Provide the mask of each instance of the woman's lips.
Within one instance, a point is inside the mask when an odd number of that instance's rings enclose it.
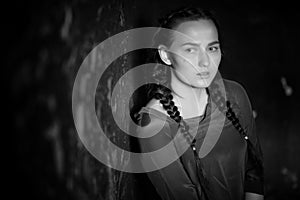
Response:
[[[202,78],[208,78],[210,76],[210,72],[200,72],[202,73],[198,73],[196,74]]]

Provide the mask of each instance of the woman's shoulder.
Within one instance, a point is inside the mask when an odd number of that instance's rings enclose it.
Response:
[[[155,135],[156,133],[161,132],[165,133],[168,137],[171,137],[170,132],[172,128],[173,130],[173,124],[172,122],[167,115],[163,108],[160,108],[158,102],[155,102],[155,100],[151,100],[147,105],[140,110],[137,131],[139,136],[143,135],[143,137],[150,137]]]
[[[235,93],[239,95],[244,95],[246,94],[246,90],[245,89],[242,85],[243,84],[239,83],[236,81],[231,80],[227,79],[223,79],[225,88],[226,90],[227,91]]]
[[[224,84],[226,91],[226,96],[230,103],[233,110],[244,126],[251,123],[253,116],[252,106],[250,100],[244,87],[239,83],[235,81],[229,80],[224,80]]]
[[[224,79],[224,84],[226,92],[226,97],[227,97],[229,101],[233,101],[239,105],[241,107],[246,108],[248,107],[251,111],[251,103],[247,93],[245,89],[242,85],[242,84],[232,80]]]
[[[168,115],[166,111],[163,107],[161,103],[160,104],[159,100],[155,99],[151,99],[153,100],[150,100],[146,106],[146,108],[149,108],[159,112],[167,116]]]
[[[157,124],[161,124],[161,122],[165,122],[166,121],[168,117],[167,113],[160,104],[159,101],[160,100],[153,99],[149,101],[145,107],[141,107],[143,108],[139,111],[139,124],[141,127],[150,126],[154,126]]]

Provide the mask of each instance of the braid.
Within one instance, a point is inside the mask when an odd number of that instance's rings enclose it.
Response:
[[[213,91],[211,94],[212,98],[211,98],[212,100],[217,106],[220,111],[220,112],[225,113],[226,118],[230,121],[237,131],[242,135],[245,140],[247,140],[249,139],[245,131],[239,121],[239,120],[236,115],[232,109],[232,107],[230,101],[225,101],[225,99],[221,93],[217,88],[218,87],[215,83],[211,83],[212,87],[214,87]]]
[[[243,136],[245,140],[248,140],[249,139],[247,134],[246,133],[244,129],[241,125],[238,118],[237,117],[232,109],[231,104],[229,101],[226,101],[227,106],[227,110],[225,114],[226,114],[227,119],[229,119],[230,120],[232,124],[241,135],[242,136]]]
[[[155,95],[153,96],[158,100],[159,100],[163,107],[171,118],[174,119],[183,130],[185,136],[189,144],[191,145],[193,144],[193,140],[191,135],[188,132],[189,128],[187,124],[183,121],[181,115],[180,117],[180,112],[179,112],[177,107],[174,103],[172,93],[171,95],[171,90],[165,87],[159,87]]]
[[[230,101],[225,102],[225,98],[222,96],[220,91],[216,89],[213,89],[212,98],[211,98],[217,106],[219,110],[223,113],[225,113],[226,118],[230,121],[235,128],[246,141],[247,142],[248,152],[250,159],[252,159],[262,172],[263,168],[263,163],[261,158],[259,155],[259,153],[253,145],[248,136],[245,130],[242,126],[238,118],[232,108]],[[217,87],[216,83],[212,83],[211,86],[216,88]]]

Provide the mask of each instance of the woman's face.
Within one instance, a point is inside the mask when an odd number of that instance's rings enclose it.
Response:
[[[199,20],[197,21],[189,21],[181,23],[175,30],[184,34],[173,34],[171,47],[169,47],[169,51],[173,53],[168,53],[168,57],[172,64],[174,68],[173,72],[176,77],[180,81],[193,87],[200,88],[204,88],[209,86],[216,74],[221,60],[221,54],[220,45],[218,39],[218,34],[215,24],[210,20]]]

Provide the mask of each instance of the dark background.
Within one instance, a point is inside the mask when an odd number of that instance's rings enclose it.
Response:
[[[300,148],[299,123],[298,111],[299,107],[298,75],[299,61],[299,17],[298,6],[287,1],[275,2],[221,0],[207,1],[175,0],[171,1],[121,0],[117,1],[59,0],[47,1],[16,1],[2,5],[2,39],[4,60],[3,75],[4,85],[9,87],[8,93],[10,98],[3,105],[2,111],[8,111],[4,117],[13,123],[3,123],[3,166],[8,169],[3,170],[3,182],[10,199],[18,198],[43,199],[111,199],[155,199],[155,192],[144,175],[135,175],[116,171],[101,164],[88,153],[77,136],[72,116],[72,89],[77,71],[84,58],[95,46],[108,37],[127,29],[146,26],[155,26],[157,17],[181,5],[196,5],[214,10],[221,26],[225,54],[220,68],[223,77],[237,81],[246,88],[256,114],[257,131],[260,137],[265,160],[265,200],[299,199]],[[113,64],[123,68],[113,67],[107,76],[119,75],[133,67],[126,57],[118,60]],[[107,123],[103,125],[112,133],[110,139],[127,149],[131,143],[123,136],[119,137],[113,127]],[[108,88],[99,88],[97,101],[107,102]],[[109,110],[99,109],[104,114]],[[7,100],[5,93],[2,99]]]

